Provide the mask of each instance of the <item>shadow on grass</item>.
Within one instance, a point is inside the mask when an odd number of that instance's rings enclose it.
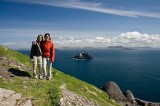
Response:
[[[31,77],[31,75],[27,72],[19,70],[14,68],[11,68],[7,71],[9,72],[16,76],[25,77]]]

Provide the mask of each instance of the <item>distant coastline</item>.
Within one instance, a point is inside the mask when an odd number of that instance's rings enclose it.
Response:
[[[54,48],[57,50],[160,50],[160,48],[156,48],[145,46],[147,47],[134,47],[120,46],[109,46],[107,47],[68,47]],[[16,48],[13,50],[30,50],[30,48]]]
[[[141,47],[134,47],[120,46],[109,46],[107,47],[69,47],[55,48],[58,50],[160,50],[160,48],[155,48],[147,46]]]

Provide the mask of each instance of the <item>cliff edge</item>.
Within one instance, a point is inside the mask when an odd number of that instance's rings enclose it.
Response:
[[[26,55],[22,54],[10,49],[0,45],[0,106],[118,106],[118,104],[113,99],[109,97],[107,93],[104,92],[98,88],[92,85],[73,77],[65,74],[53,68],[52,71],[53,77],[51,81],[45,80],[36,79],[32,78],[32,65],[29,61],[29,57]]]

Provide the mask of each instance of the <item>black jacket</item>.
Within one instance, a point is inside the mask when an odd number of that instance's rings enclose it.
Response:
[[[30,58],[33,59],[33,56],[42,56],[41,50],[39,49],[41,49],[40,44],[38,48],[38,43],[35,44],[32,44],[30,54]]]

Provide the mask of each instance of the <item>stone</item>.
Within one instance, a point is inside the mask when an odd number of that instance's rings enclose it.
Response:
[[[0,74],[0,79],[2,79],[3,78]]]
[[[32,101],[30,99],[24,102],[23,99],[24,97],[21,95],[23,94],[17,93],[15,91],[3,89],[4,88],[0,88],[0,106],[32,106]],[[23,100],[23,104],[22,102]]]
[[[30,99],[28,100],[22,105],[20,106],[32,106],[32,101]]]
[[[5,101],[7,97],[8,98],[15,93],[14,91],[10,90],[8,90],[0,88],[0,102],[4,101],[4,99]]]
[[[125,96],[128,100],[130,102],[133,104],[137,104],[133,95],[131,91],[130,90],[126,90],[126,92],[124,94]]]
[[[28,86],[23,86],[23,89],[28,90],[29,89]]]
[[[110,82],[103,86],[102,89],[103,91],[107,92],[109,96],[115,100],[120,106],[160,106],[160,103],[157,103],[145,101],[134,97],[134,96],[130,90],[128,90],[123,94],[121,90],[118,85],[114,82],[110,81]]]
[[[17,102],[17,100],[20,100],[22,96],[21,94],[17,93],[14,94],[7,98],[3,101],[1,102],[0,106],[2,105],[3,106],[3,105],[6,106],[15,106]]]
[[[111,98],[112,98],[117,102],[127,102],[128,100],[127,99],[123,94],[121,90],[118,85],[114,82],[110,81],[109,83],[103,86],[102,90],[103,90],[108,93]]]

